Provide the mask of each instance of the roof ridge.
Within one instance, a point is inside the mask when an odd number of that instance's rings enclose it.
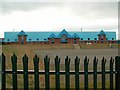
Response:
[[[17,34],[20,35],[28,35],[22,30]]]

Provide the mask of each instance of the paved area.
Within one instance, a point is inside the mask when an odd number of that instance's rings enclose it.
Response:
[[[80,59],[80,62],[82,70],[83,70],[84,60],[84,59],[86,55],[89,59],[89,68],[92,68],[93,62],[94,57],[96,56],[98,59],[98,68],[101,68],[101,61],[103,57],[105,57],[107,61],[106,64],[107,68],[109,68],[109,61],[111,57],[115,58],[115,56],[118,56],[118,49],[67,49],[63,50],[35,50],[34,53],[41,57],[45,57],[45,55],[48,55],[49,56],[51,60],[50,61],[51,67],[54,68],[54,59],[57,54],[61,59],[60,64],[61,64],[61,68],[63,68],[60,70],[64,70],[65,58],[66,56],[70,56],[68,57],[72,59],[71,60],[70,64],[72,69],[70,70],[74,70],[74,60],[77,55]]]
[[[64,50],[35,50],[34,53],[40,56],[44,57],[45,55],[49,55],[47,56],[51,57],[51,59],[55,57],[57,55],[62,59],[63,59],[67,56],[68,56],[72,59],[76,58],[75,57],[75,56],[79,56],[82,60],[85,56],[89,56],[87,57],[91,59],[95,56],[99,59],[102,59],[100,58],[104,57],[108,59],[111,57],[114,57],[118,55],[118,49],[66,49]]]

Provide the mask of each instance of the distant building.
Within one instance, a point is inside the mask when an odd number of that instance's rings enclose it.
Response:
[[[74,44],[89,43],[87,44],[92,43],[90,44],[97,43],[116,43],[116,32],[105,32],[102,30],[99,32],[82,32],[84,31],[80,32],[82,31],[78,32],[68,32],[64,29],[60,32],[24,32],[23,30],[19,32],[5,32],[4,34],[4,38],[3,43],[8,44],[16,43],[17,44],[29,44],[33,43],[44,44],[42,43],[51,44],[58,44],[63,43]]]

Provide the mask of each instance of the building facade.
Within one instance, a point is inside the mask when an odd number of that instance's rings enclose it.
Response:
[[[64,44],[62,43],[75,44],[82,44],[80,43],[86,44],[101,43],[116,43],[116,32],[105,32],[102,30],[99,32],[82,32],[84,31],[78,32],[68,32],[64,29],[60,32],[24,32],[23,30],[19,32],[5,32],[4,34],[4,38],[3,43],[8,44],[16,43],[17,44],[32,44],[30,43],[35,44],[35,43],[40,44],[62,44],[60,43]]]

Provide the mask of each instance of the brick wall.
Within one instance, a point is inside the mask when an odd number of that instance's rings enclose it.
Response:
[[[18,43],[21,44],[21,36],[18,36]]]
[[[56,44],[60,44],[60,40],[61,39],[57,38],[55,39],[54,40],[55,45]]]
[[[98,35],[98,43],[101,43],[102,39],[102,36],[100,35]],[[106,35],[103,35],[103,43],[106,43]]]
[[[77,37],[76,42],[76,44],[80,44],[80,41]],[[74,39],[71,39],[71,44],[75,44]]]
[[[24,44],[26,44],[27,36],[24,36]]]
[[[20,36],[18,36],[18,43],[21,44],[22,37]],[[28,36],[25,36],[23,37],[24,41],[23,43],[26,44],[27,42],[26,43],[27,37]]]

